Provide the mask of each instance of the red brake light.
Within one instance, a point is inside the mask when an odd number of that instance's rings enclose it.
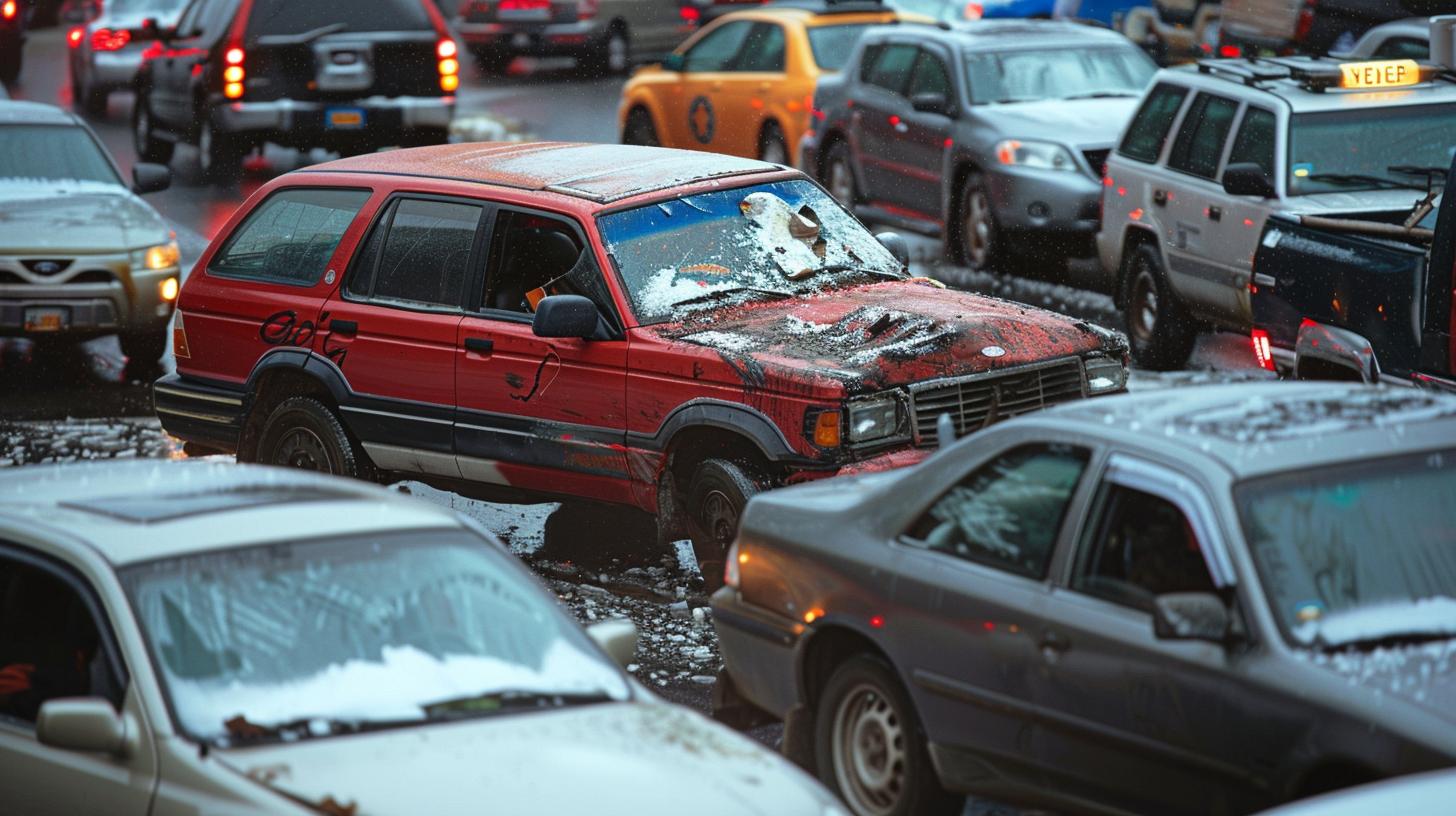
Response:
[[[680,7],[679,13],[683,21],[695,24],[699,22],[701,18],[701,10],[694,6],[688,5]]]
[[[0,7],[0,15],[5,19],[14,19],[17,14],[17,3],[13,0],[6,0]]]
[[[437,45],[437,56],[441,59],[455,57],[458,52],[458,47],[453,39],[441,39]]]
[[[1242,52],[1240,47],[1236,45],[1223,45],[1219,47],[1219,56],[1223,58],[1238,58],[1242,56]]]
[[[76,27],[69,30],[67,34],[67,39],[68,45],[72,48],[78,47],[84,37],[84,31],[83,27]]]
[[[127,45],[131,39],[131,33],[127,30],[114,30],[106,28],[100,28],[93,32],[90,40],[91,48],[96,51],[106,52],[119,50]]]
[[[244,50],[239,47],[231,47],[225,53],[224,59],[227,65],[243,65],[246,55]]]
[[[1315,9],[1317,0],[1305,0],[1298,16],[1293,38],[1297,42],[1305,40],[1313,26],[1315,17]]]
[[[1271,371],[1277,370],[1272,357],[1270,341],[1267,331],[1255,328],[1251,333],[1252,348],[1257,362],[1261,368]]]

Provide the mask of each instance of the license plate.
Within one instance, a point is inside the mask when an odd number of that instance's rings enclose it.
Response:
[[[530,46],[531,42],[531,38],[528,34],[522,33],[512,35],[511,42],[512,47],[519,48],[525,48]]]
[[[26,332],[57,332],[65,329],[68,319],[68,309],[62,308],[40,307],[34,307],[25,309],[23,327]]]
[[[338,129],[342,130],[363,128],[366,121],[365,110],[358,108],[331,108],[326,111],[326,125],[328,129]]]

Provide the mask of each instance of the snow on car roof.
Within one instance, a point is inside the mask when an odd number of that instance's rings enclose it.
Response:
[[[115,565],[272,541],[292,541],[370,532],[459,527],[459,521],[445,510],[362,483],[292,470],[211,462],[135,461],[42,466],[0,473],[0,526],[34,531],[46,529],[83,540]]]
[[[329,162],[296,172],[358,172],[455,179],[536,191],[549,191],[604,203],[699,181],[756,173],[781,171],[778,165],[720,154],[646,146],[553,142],[499,143],[484,142],[433,146],[368,154]]]

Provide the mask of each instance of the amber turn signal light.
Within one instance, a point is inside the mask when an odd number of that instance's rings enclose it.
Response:
[[[813,438],[815,445],[827,448],[838,447],[841,443],[841,430],[840,415],[838,411],[824,411],[818,415],[814,425]]]

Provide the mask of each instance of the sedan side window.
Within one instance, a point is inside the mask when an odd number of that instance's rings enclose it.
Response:
[[[1073,581],[1074,589],[1126,606],[1150,612],[1155,596],[1176,592],[1214,592],[1216,588],[1203,554],[1203,545],[1186,515],[1174,504],[1157,496],[1120,485],[1111,485],[1104,496],[1098,522],[1094,525]]]
[[[1170,168],[1212,180],[1217,174],[1223,149],[1239,106],[1237,101],[1201,92],[1191,106],[1181,126],[1168,161]]]
[[[1067,445],[1029,445],[1012,450],[972,473],[935,502],[905,535],[914,545],[1037,579],[1044,575],[1069,503],[1089,459],[1089,450]]]
[[[918,52],[916,46],[901,44],[891,44],[880,49],[873,67],[863,74],[864,81],[899,95],[905,87],[907,78]]]
[[[399,199],[391,211],[377,226],[364,245],[360,258],[346,285],[346,293],[354,297],[428,307],[459,309],[470,266],[470,260],[483,208],[478,205],[459,202],[418,199]]]
[[[684,71],[689,72],[716,72],[726,70],[738,54],[754,24],[748,21],[736,21],[727,24],[711,32],[691,47],[684,55]]]

